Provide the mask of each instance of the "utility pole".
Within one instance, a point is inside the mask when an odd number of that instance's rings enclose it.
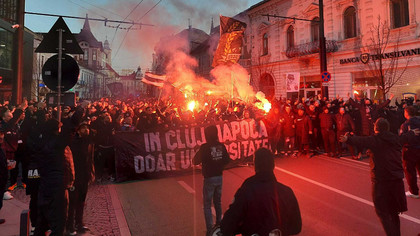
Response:
[[[319,25],[319,31],[320,37],[319,41],[320,45],[319,44],[320,50],[320,75],[327,70],[327,66],[326,47],[326,42],[324,30],[324,23],[323,0],[319,0],[319,16],[320,20]],[[323,82],[320,76],[321,84],[321,93],[322,97],[326,97],[327,99],[329,98],[328,87],[329,86],[324,86]]]
[[[18,26],[15,33],[16,41],[16,59],[15,63],[16,67],[15,74],[15,78],[17,78],[13,81],[12,88],[12,100],[16,105],[21,104],[22,100],[22,92],[23,70],[23,48],[24,42],[23,44],[24,26],[24,18],[25,0],[18,0],[17,11],[17,22],[16,22]]]

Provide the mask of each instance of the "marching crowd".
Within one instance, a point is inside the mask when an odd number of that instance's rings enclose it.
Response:
[[[306,156],[310,157],[323,152],[332,157],[341,157],[346,147],[354,159],[360,159],[366,151],[347,144],[345,148],[338,138],[347,133],[368,137],[374,133],[374,122],[381,117],[386,118],[391,125],[391,132],[398,133],[407,116],[404,119],[404,111],[409,107],[411,117],[419,116],[420,101],[404,99],[394,107],[389,106],[391,98],[380,104],[374,104],[369,99],[353,98],[344,99],[339,97],[330,100],[319,96],[298,100],[282,98],[271,101],[272,109],[267,113],[250,103],[210,100],[195,109],[187,109],[184,102],[179,104],[167,99],[129,99],[124,101],[108,98],[104,98],[93,102],[83,101],[74,107],[62,106],[61,123],[57,119],[57,109],[42,102],[26,101],[16,107],[4,102],[0,108],[1,125],[0,130],[1,151],[0,192],[5,200],[13,198],[10,192],[18,187],[23,187],[31,198],[30,205],[30,220],[35,229],[35,235],[43,235],[49,229],[53,235],[61,235],[65,231],[71,235],[88,230],[83,222],[83,210],[89,182],[115,181],[115,162],[113,142],[113,135],[118,131],[141,132],[200,124],[213,124],[220,121],[231,121],[241,119],[250,119],[261,120],[265,123],[269,137],[271,151],[278,156]],[[411,194],[418,197],[418,188],[410,187]],[[410,166],[411,176],[414,169]]]

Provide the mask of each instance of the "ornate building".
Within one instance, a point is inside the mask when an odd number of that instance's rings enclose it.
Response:
[[[420,24],[420,3],[416,0],[347,1],[343,0],[324,1],[325,36],[327,41],[327,65],[332,78],[328,84],[330,97],[343,96],[355,92],[376,100],[382,98],[381,91],[377,89],[378,81],[379,65],[384,66],[383,75],[392,80],[397,80],[390,92],[401,98],[406,93],[420,94]],[[319,11],[318,1],[308,0],[265,0],[251,7],[245,11],[249,18],[248,28],[246,32],[246,44],[251,51],[251,65],[249,69],[256,87],[269,94],[273,92],[276,97],[309,96],[320,93],[321,81],[320,73],[318,17]],[[299,74],[300,86],[299,92],[288,93],[286,87],[286,77],[288,73]],[[377,48],[373,46],[378,27],[386,33],[378,38],[388,43],[382,46],[382,53],[376,53]],[[307,19],[313,21],[303,21],[262,16],[266,14]]]

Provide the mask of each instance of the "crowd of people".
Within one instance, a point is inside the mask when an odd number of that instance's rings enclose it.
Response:
[[[79,231],[88,231],[83,221],[83,210],[89,182],[115,181],[115,161],[113,137],[116,132],[144,132],[177,127],[183,127],[242,119],[262,120],[267,128],[271,150],[276,156],[286,157],[311,156],[324,153],[332,157],[339,157],[344,154],[346,148],[354,159],[360,159],[365,151],[348,143],[346,147],[338,141],[339,137],[348,133],[367,137],[374,133],[374,121],[381,117],[390,121],[390,131],[397,134],[404,121],[404,109],[408,106],[413,108],[412,116],[419,116],[420,101],[405,99],[397,102],[395,107],[390,106],[390,99],[379,104],[374,104],[370,99],[354,98],[342,98],[328,99],[318,96],[296,100],[284,98],[271,100],[272,109],[267,113],[256,107],[253,103],[225,101],[220,99],[211,99],[189,108],[186,101],[178,102],[168,99],[129,99],[123,100],[104,98],[94,101],[83,101],[72,107],[63,105],[61,115],[61,122],[58,122],[57,108],[43,102],[25,101],[16,107],[4,102],[0,108],[1,124],[0,128],[1,158],[1,191],[6,190],[3,195],[4,200],[13,198],[10,192],[19,187],[26,188],[27,194],[31,196],[30,207],[31,212],[30,217],[32,225],[35,226],[35,235],[43,235],[47,229],[60,236],[65,230],[71,235]],[[412,194],[418,196],[418,191],[413,187]]]

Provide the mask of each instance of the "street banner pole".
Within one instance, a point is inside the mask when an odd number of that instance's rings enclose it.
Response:
[[[63,29],[59,28],[61,29],[58,29],[59,36],[58,51],[58,88],[57,107],[58,121],[61,122],[61,91],[62,73],[62,45]]]

